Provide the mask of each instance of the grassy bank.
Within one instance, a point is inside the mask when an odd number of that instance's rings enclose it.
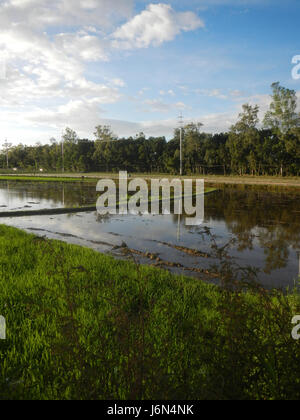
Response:
[[[59,176],[33,176],[35,175],[29,176],[21,176],[7,175],[3,175],[1,176],[0,177],[0,181],[5,181],[26,182],[93,182],[97,183],[98,179],[91,177],[88,178],[80,176],[65,176],[67,177]]]
[[[0,342],[0,398],[23,399],[204,399],[300,399],[300,343],[291,338],[291,318],[300,312],[300,298],[296,292],[286,295],[279,292],[267,292],[253,285],[247,293],[236,287],[234,292],[227,283],[232,274],[228,265],[223,267],[222,279],[228,286],[221,288],[193,279],[176,276],[164,271],[114,259],[87,249],[30,235],[16,229],[0,225],[0,314],[7,319],[7,340]]]
[[[268,176],[252,176],[248,175],[242,176],[227,175],[229,176],[217,175],[200,175],[195,176],[189,175],[182,178],[192,178],[205,179],[206,183],[221,184],[228,184],[261,185],[266,185],[300,187],[300,177],[290,177]],[[101,178],[107,178],[118,179],[118,173],[88,173],[82,174],[70,173],[68,174],[61,174],[17,175],[13,174],[9,175],[6,174],[0,175],[0,180],[31,181],[45,181],[50,182],[54,181],[67,182],[96,182]],[[157,178],[172,178],[177,177],[176,175],[164,174],[150,174],[142,173],[140,174],[131,174],[131,178],[141,177],[146,179]]]

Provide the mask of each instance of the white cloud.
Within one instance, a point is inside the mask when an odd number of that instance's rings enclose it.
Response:
[[[109,54],[111,47],[111,41],[106,38],[103,28],[111,27],[112,23],[131,16],[133,9],[133,0],[114,0],[113,8],[110,0],[54,0],[50,2],[46,0],[0,0],[0,51],[5,51],[6,59],[6,78],[0,79],[0,106],[11,107],[18,107],[21,114],[24,106],[41,106],[41,102],[53,101],[69,103],[77,99],[88,100],[95,98],[101,104],[117,102],[121,96],[119,90],[127,85],[120,77],[105,78],[103,83],[97,83],[86,78],[85,71],[89,62],[109,61]],[[159,42],[174,36],[182,30],[188,30],[198,27],[202,23],[197,16],[190,12],[182,13],[176,13],[170,6],[160,4],[149,6],[146,11],[137,16],[137,21],[142,15],[142,21],[149,12],[155,15],[156,24],[154,38],[151,39],[149,27],[145,34],[150,37],[152,42],[156,36],[156,42],[160,29],[162,37]],[[65,29],[72,25],[73,32],[54,33],[47,31],[49,26],[60,25]],[[153,103],[152,106],[162,109],[163,105]],[[128,21],[129,28],[135,19]],[[168,94],[173,96],[174,92],[170,90]],[[159,12],[163,12],[162,17],[158,16]]]
[[[226,95],[219,90],[221,89],[214,89],[210,90],[202,89],[196,89],[195,92],[197,94],[210,97],[214,97],[220,99],[226,99],[228,98],[227,95]]]
[[[106,124],[111,125],[112,129],[121,136],[133,136],[140,131],[144,132],[146,136],[164,136],[169,139],[173,136],[175,127],[178,127],[178,121],[175,117],[170,119],[154,120],[141,121],[137,123],[107,119],[102,120],[102,124]],[[239,110],[233,110],[232,112],[201,115],[197,118],[185,118],[185,122],[201,122],[204,124],[203,131],[210,133],[226,132],[236,121]]]
[[[238,90],[233,90],[231,91],[230,92],[230,96],[234,98],[238,98],[242,97],[243,94],[242,91]]]
[[[174,91],[170,89],[171,90],[166,91],[162,90],[160,90],[159,94],[162,96],[168,95],[172,96],[176,96],[175,95]]]
[[[192,31],[204,26],[204,22],[193,12],[175,12],[171,6],[166,4],[149,4],[145,10],[128,22],[116,30],[112,36],[114,38],[113,45],[114,47],[127,49],[138,48],[146,48],[151,45],[158,46],[167,41],[171,41],[179,34],[183,31]]]
[[[215,97],[221,99],[227,99],[227,96],[223,94],[222,93],[219,89],[213,89],[213,90],[208,92],[208,96],[213,97]]]
[[[145,92],[149,91],[151,89],[149,88],[145,87],[141,89],[140,89],[138,93],[139,96],[141,96],[145,94]]]
[[[55,34],[45,31],[48,25],[64,23],[64,27],[69,24],[85,25],[92,13],[91,24],[100,25],[104,16],[108,17],[113,14],[124,17],[130,16],[132,1],[116,0],[120,7],[116,9],[109,7],[110,3],[106,0],[83,0],[72,2],[65,0],[57,0],[50,2],[42,0],[10,0],[5,2],[0,0],[0,52],[5,51],[6,63],[6,71],[5,78],[0,78],[0,106],[5,117],[8,117],[8,107],[11,113],[18,114],[14,121],[26,121],[28,116],[27,108],[38,108],[44,106],[46,114],[53,103],[69,105],[79,100],[84,103],[95,100],[101,104],[117,102],[120,97],[119,88],[124,87],[125,83],[119,78],[103,83],[97,83],[86,78],[85,73],[88,62],[108,61],[108,41],[99,37],[100,31],[94,26],[79,28],[73,32]],[[97,21],[97,15],[102,17]]]
[[[143,131],[146,136],[165,136],[168,138],[172,138],[174,130],[178,125],[178,121],[176,118],[153,120],[146,120],[138,122],[126,121],[105,118],[105,113],[101,108],[102,101],[94,98],[77,99],[71,100],[66,104],[47,109],[40,107],[25,110],[21,113],[13,110],[7,110],[5,115],[0,113],[0,121],[3,138],[7,137],[10,139],[9,133],[14,133],[16,139],[33,143],[38,140],[45,142],[52,136],[60,139],[61,129],[66,126],[70,126],[77,131],[82,138],[91,138],[93,129],[96,125],[101,124],[111,125],[113,131],[121,137],[133,136],[137,133]],[[185,117],[185,122],[201,122],[204,124],[203,131],[210,133],[216,133],[228,131],[232,125],[236,123],[239,114],[242,110],[242,103],[258,104],[261,108],[260,116],[261,120],[270,103],[270,95],[252,95],[254,96],[241,98],[239,102],[230,110],[226,112],[205,114],[191,117],[187,113]],[[170,105],[154,100],[148,100],[148,107],[152,107],[152,113],[156,108],[158,112],[162,112],[173,107],[173,111],[187,105],[178,103]],[[39,134],[35,137],[32,134],[32,128]],[[31,130],[30,134],[26,131],[29,127]],[[296,92],[299,99],[300,99],[300,92]],[[23,126],[25,130],[19,130]],[[19,121],[16,127],[16,121]]]
[[[143,101],[142,105],[144,105],[143,109],[141,109],[145,112],[158,112],[165,113],[172,112],[180,110],[183,110],[188,108],[188,106],[182,102],[170,103],[166,103],[164,102],[160,99],[148,99]]]
[[[170,138],[177,123],[177,118],[138,122],[119,121],[106,118],[102,105],[116,103],[122,96],[121,91],[127,84],[118,74],[111,74],[100,82],[89,79],[86,72],[91,62],[107,62],[113,55],[113,48],[128,49],[158,46],[167,41],[171,41],[182,32],[195,30],[204,27],[203,21],[193,12],[176,12],[169,4],[151,4],[143,11],[132,19],[134,0],[128,0],[48,0],[0,0],[0,50],[5,51],[7,62],[5,79],[0,79],[0,119],[2,136],[17,141],[33,142],[37,140],[47,141],[53,135],[58,138],[62,128],[68,125],[75,129],[81,137],[90,137],[94,127],[100,123],[110,124],[115,132],[122,136],[134,135],[141,130],[148,135],[164,135]],[[176,97],[174,90],[166,88],[160,92],[161,98],[144,100],[149,87],[145,87],[139,91],[136,98],[142,111],[176,115],[181,110],[190,111],[189,107]],[[230,113],[205,115],[199,118],[205,125],[205,131],[217,132],[226,130],[234,123],[239,110],[235,109]],[[208,96],[225,97],[222,92],[217,89],[205,92]],[[205,68],[209,64],[201,57],[196,57],[198,67]],[[241,94],[231,92],[230,95],[240,101],[244,99]],[[182,94],[195,92],[187,87],[181,85]],[[40,134],[34,139],[31,133],[35,130]],[[258,98],[266,106],[265,98]],[[115,30],[124,21],[128,22]],[[62,32],[57,34],[57,27]],[[195,62],[188,61],[193,66]],[[254,97],[249,100],[258,100]]]
[[[97,83],[87,80],[84,74],[86,60],[90,61],[95,57],[98,46],[97,41],[80,37],[76,35],[72,36],[73,42],[73,48],[67,49],[65,42],[72,42],[68,34],[62,42],[60,35],[58,43],[56,38],[52,43],[46,35],[39,37],[29,31],[23,29],[4,33],[1,42],[5,44],[9,59],[7,63],[6,79],[0,80],[1,91],[0,96],[0,104],[11,105],[22,105],[48,98],[65,98],[65,100],[78,97],[96,97],[104,103],[112,103],[120,97],[117,89],[122,85],[120,80],[113,86]],[[87,44],[87,48],[81,47]]]
[[[10,24],[26,24],[32,28],[44,28],[48,26],[57,26],[61,25],[68,26],[81,26],[85,25],[106,28],[111,28],[113,23],[125,18],[129,19],[132,14],[134,4],[134,0],[113,0],[113,8],[111,0],[22,0],[1,0],[0,3],[1,12],[0,17],[0,27]]]
[[[99,106],[101,101],[95,98],[91,99],[78,99],[72,100],[66,104],[62,105],[50,110],[46,110],[42,108],[31,111],[33,112],[28,112],[25,116],[27,120],[32,122],[38,126],[43,125],[49,126],[55,128],[64,128],[66,125],[71,126],[76,130],[83,132],[90,130],[99,119],[103,113]]]
[[[272,100],[271,96],[268,94],[259,94],[248,96],[242,96],[242,92],[240,96],[233,97],[236,102],[240,113],[242,110],[242,104],[249,104],[253,106],[258,105],[259,107],[259,118],[261,122],[263,121],[265,113],[268,111]]]
[[[108,61],[107,46],[108,48],[107,42],[100,40],[97,36],[93,36],[83,32],[80,33],[63,33],[56,35],[55,40],[55,44],[57,48],[64,52],[69,56],[77,57],[83,60],[88,62],[97,61]]]

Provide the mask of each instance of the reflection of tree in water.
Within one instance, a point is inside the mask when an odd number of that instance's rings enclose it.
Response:
[[[288,262],[290,247],[296,250],[300,250],[300,191],[292,191],[284,192],[280,191],[272,192],[260,187],[243,187],[238,188],[234,187],[225,187],[218,193],[206,196],[205,205],[205,218],[206,222],[213,221],[224,221],[229,232],[231,232],[236,240],[236,249],[239,251],[252,250],[257,246],[263,249],[265,257],[265,263],[264,272],[269,273],[273,270],[286,267]],[[101,223],[106,223],[113,217],[110,215],[101,216],[97,215],[97,221]],[[190,227],[185,225],[185,217],[181,217],[180,222],[181,229],[191,231]],[[173,214],[172,218],[175,225],[178,226],[178,216]],[[193,232],[198,230],[193,228]]]
[[[300,190],[282,190],[270,191],[267,187],[223,186],[219,192],[205,197],[205,222],[216,221],[225,222],[228,230],[232,233],[237,240],[236,245],[238,251],[253,250],[255,246],[261,247],[265,255],[265,271],[269,272],[276,269],[286,267],[291,246],[296,251],[300,250]],[[18,199],[30,201],[51,200],[56,206],[62,206],[63,200],[65,207],[79,206],[91,204],[95,204],[97,196],[95,185],[84,183],[19,183],[9,182],[9,188]],[[97,221],[101,223],[105,223],[112,219],[110,215],[98,216]],[[185,226],[185,217],[182,217],[180,223],[182,229],[190,231],[190,227]],[[173,215],[175,225],[178,226],[178,215]],[[0,188],[7,188],[7,182],[0,183]]]
[[[233,233],[237,239],[237,250],[242,251],[247,249],[253,250],[256,239],[258,244],[263,250],[266,257],[266,262],[265,271],[269,273],[271,270],[282,268],[287,265],[289,254],[289,246],[296,250],[300,248],[300,192],[294,191],[280,191],[274,192],[266,191],[265,188],[251,187],[244,188],[239,191],[237,188],[225,187],[219,193],[207,197],[206,201],[205,214],[207,220],[224,220],[229,231]]]
[[[289,255],[289,243],[287,242],[288,238],[284,238],[281,232],[278,232],[278,229],[270,231],[264,231],[264,234],[260,236],[259,240],[260,246],[264,249],[264,253],[266,257],[265,262],[265,272],[270,274],[272,270],[286,267]]]
[[[109,214],[101,215],[97,212],[96,215],[96,222],[101,223],[106,223],[110,222],[113,216]]]
[[[265,258],[264,272],[268,273],[287,266],[291,247],[297,251],[300,247],[300,191],[269,191],[265,188],[257,187],[231,187],[225,186],[219,193],[208,195],[205,201],[205,222],[216,221],[225,222],[227,229],[235,237],[235,248],[239,251],[252,250],[256,247],[262,248]],[[185,215],[178,220],[178,215],[172,214],[173,224],[185,231],[201,233],[203,226],[197,227],[185,226]],[[109,215],[97,216],[97,222],[106,223],[114,216]]]

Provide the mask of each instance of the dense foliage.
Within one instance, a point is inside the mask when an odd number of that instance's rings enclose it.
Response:
[[[272,85],[273,93],[270,108],[261,125],[259,119],[259,107],[245,104],[236,124],[227,133],[209,134],[202,131],[202,124],[189,124],[183,128],[184,140],[184,173],[189,174],[216,174],[289,175],[298,176],[300,172],[300,118],[297,112],[297,101],[296,92],[282,87],[277,82]],[[79,139],[76,133],[68,127],[65,131],[62,143],[52,139],[48,145],[25,146],[21,144],[15,147],[6,144],[0,156],[0,167],[4,169],[8,167],[20,170],[36,172],[42,169],[48,172],[61,172],[62,168],[69,172],[107,172],[125,170],[132,172],[163,173],[177,174],[179,170],[180,148],[180,130],[175,128],[173,139],[168,142],[164,137],[146,138],[143,132],[134,137],[118,139],[108,126],[97,126],[94,134],[96,140]]]

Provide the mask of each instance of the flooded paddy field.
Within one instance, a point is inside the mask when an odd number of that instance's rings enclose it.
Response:
[[[202,278],[205,274],[213,279],[215,275],[212,266],[219,264],[212,252],[212,241],[219,248],[225,247],[230,241],[229,255],[241,266],[250,266],[258,270],[258,279],[265,287],[272,288],[293,286],[299,275],[300,243],[300,189],[240,186],[218,186],[218,191],[205,196],[205,219],[203,225],[195,227],[186,226],[184,218],[176,215],[128,215],[124,216],[116,215],[100,216],[94,211],[79,213],[46,216],[2,217],[0,223],[20,228],[38,235],[92,248],[100,252],[111,254],[119,258],[129,258],[145,264],[155,265],[175,272]],[[0,184],[0,212],[33,210],[56,209],[96,205],[96,189],[94,183],[39,183],[3,181]]]

